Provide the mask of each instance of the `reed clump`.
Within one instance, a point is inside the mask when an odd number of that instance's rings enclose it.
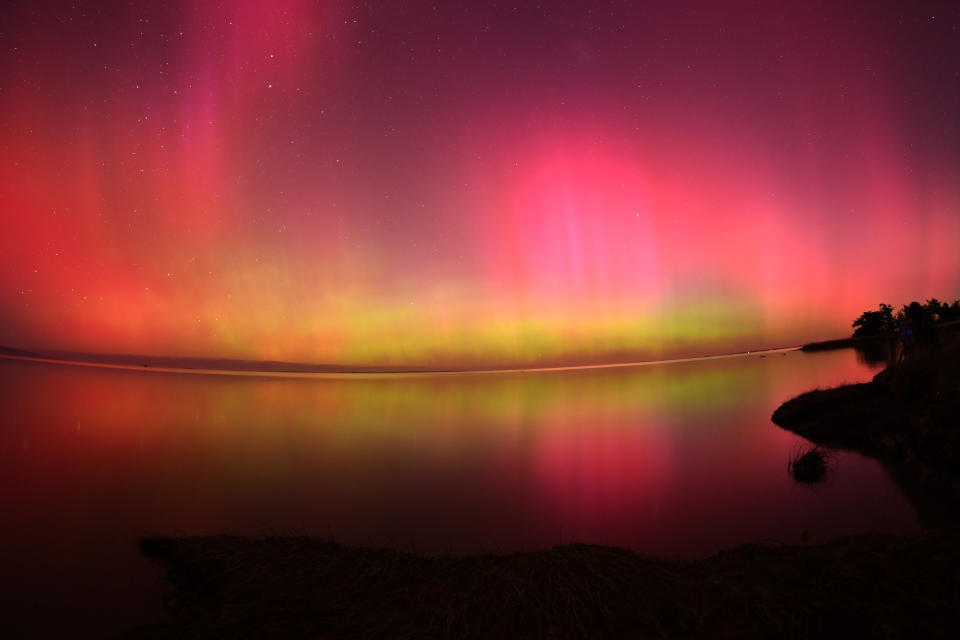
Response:
[[[795,455],[791,459],[788,466],[792,477],[798,482],[804,484],[816,484],[821,482],[827,477],[829,454],[822,448],[816,446],[806,451]]]

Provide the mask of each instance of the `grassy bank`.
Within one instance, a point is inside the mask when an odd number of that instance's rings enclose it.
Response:
[[[224,536],[181,539],[149,539],[142,541],[142,553],[167,567],[171,589],[167,604],[173,614],[169,622],[130,633],[133,638],[447,637],[452,638],[712,637],[949,636],[960,621],[960,531],[941,531],[914,538],[872,535],[842,539],[819,546],[763,547],[746,545],[699,562],[685,563],[646,558],[620,548],[572,545],[541,551],[459,558],[418,556],[394,551],[348,547],[312,538],[277,538],[258,540]]]
[[[773,422],[820,445],[851,449],[879,458],[889,467],[921,510],[921,515],[930,525],[957,521],[960,513],[960,343],[943,349],[919,349],[913,356],[878,373],[871,382],[808,392],[783,404],[773,415]],[[936,503],[938,514],[928,507]]]

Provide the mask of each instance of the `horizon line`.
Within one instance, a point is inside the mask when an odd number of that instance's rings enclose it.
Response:
[[[146,364],[130,364],[119,362],[101,362],[90,360],[61,358],[39,354],[23,355],[0,352],[0,358],[52,364],[163,373],[181,373],[205,375],[257,376],[295,378],[352,377],[420,376],[528,373],[623,368],[710,360],[795,351],[801,350],[802,345],[791,346],[717,354],[661,359],[606,363],[569,365],[531,366],[449,369],[424,369],[402,368],[379,370],[310,371],[251,369],[228,369],[167,366]],[[296,364],[302,367],[340,366],[338,365],[310,365]],[[236,362],[260,362],[267,363],[276,361],[248,361],[236,360]],[[95,356],[97,354],[76,354]],[[276,362],[276,364],[295,364]]]

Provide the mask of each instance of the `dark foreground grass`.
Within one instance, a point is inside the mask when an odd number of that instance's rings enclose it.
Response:
[[[181,539],[153,538],[142,541],[142,553],[167,567],[171,590],[165,603],[172,614],[169,622],[130,633],[136,638],[420,638],[745,637],[953,637],[960,620],[960,530],[944,530],[910,538],[870,535],[838,540],[820,546],[762,547],[749,544],[693,564],[646,558],[626,550],[599,546],[571,545],[540,551],[458,558],[419,556],[395,551],[349,547],[313,538],[272,538],[257,540],[226,536]]]

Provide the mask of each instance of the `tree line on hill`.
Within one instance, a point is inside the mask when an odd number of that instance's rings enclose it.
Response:
[[[897,333],[903,323],[910,323],[914,328],[931,327],[938,323],[960,320],[960,299],[956,300],[951,304],[942,302],[932,297],[924,304],[914,301],[902,307],[896,314],[892,305],[881,303],[877,310],[864,312],[851,324],[854,329],[853,337],[862,337]]]

